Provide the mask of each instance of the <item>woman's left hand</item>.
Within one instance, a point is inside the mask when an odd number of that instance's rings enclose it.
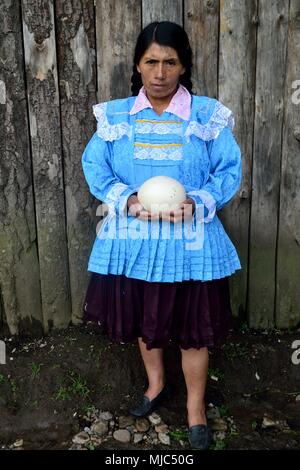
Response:
[[[187,198],[180,206],[178,209],[170,211],[162,211],[160,214],[160,219],[163,220],[168,220],[174,223],[178,223],[177,222],[190,220],[192,219],[195,208],[195,204],[193,199],[189,198]]]

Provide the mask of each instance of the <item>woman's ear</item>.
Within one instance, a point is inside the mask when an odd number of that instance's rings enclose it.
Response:
[[[137,68],[138,73],[142,73],[140,71],[139,65],[136,65],[136,70]]]
[[[185,73],[186,69],[185,66],[180,74],[181,75],[183,75]]]

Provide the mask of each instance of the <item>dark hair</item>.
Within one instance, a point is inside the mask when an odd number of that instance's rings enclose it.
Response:
[[[142,83],[141,76],[136,67],[139,63],[146,50],[150,47],[150,45],[154,42],[162,46],[170,47],[176,50],[181,63],[186,69],[184,74],[180,76],[179,82],[188,89],[189,92],[192,93],[191,69],[192,67],[192,51],[190,46],[188,37],[185,31],[182,27],[175,23],[167,21],[161,22],[153,22],[146,26],[141,32],[138,37],[135,49],[134,57],[133,72],[131,78],[131,88],[132,96],[138,95],[139,91],[143,84]]]

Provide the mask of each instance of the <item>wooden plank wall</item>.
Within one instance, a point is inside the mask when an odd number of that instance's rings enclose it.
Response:
[[[272,2],[259,2],[258,17],[256,74],[253,163],[251,217],[248,298],[250,326],[265,328],[271,328],[275,326],[274,316],[275,308],[276,276],[276,251],[280,180],[280,168],[282,145],[283,103],[284,93],[284,80],[286,68],[286,50],[288,27],[288,3],[284,0],[272,0]]]
[[[0,170],[0,293],[2,316],[12,334],[23,332],[41,331],[43,321],[41,303],[40,277],[35,215],[29,127],[26,99],[26,85],[24,79],[24,66],[22,30],[22,21],[20,9],[15,7],[15,3],[7,1],[0,6],[0,39],[1,43],[0,70],[0,131],[1,147]]]
[[[243,163],[243,177],[241,186],[236,196],[221,212],[221,219],[232,241],[237,248],[243,269],[230,278],[231,297],[232,307],[235,314],[239,316],[241,321],[247,321],[247,281],[248,261],[251,195],[251,183],[253,144],[255,86],[256,42],[258,19],[257,13],[258,1],[246,2],[222,1],[220,8],[220,22],[218,84],[218,99],[234,111],[235,121],[235,136],[241,148]]]
[[[219,213],[228,233],[238,250],[243,268],[230,279],[233,314],[256,328],[288,327],[300,323],[298,278],[300,273],[299,161],[300,140],[299,103],[292,102],[293,86],[300,77],[300,0],[277,0],[245,2],[241,0],[83,0],[21,0],[14,2],[4,0],[0,13],[0,110],[2,147],[0,165],[0,284],[1,316],[13,334],[25,332],[46,332],[52,327],[61,328],[81,321],[83,301],[89,275],[85,269],[95,235],[97,201],[90,195],[81,170],[81,155],[96,126],[91,106],[98,102],[130,95],[134,47],[141,28],[153,21],[169,20],[185,26],[193,51],[193,93],[217,98],[234,112],[236,126],[234,132],[243,155],[243,182],[235,198]]]
[[[300,313],[300,297],[299,278],[300,256],[300,163],[299,159],[300,153],[300,0],[290,0],[290,11],[285,13],[289,18],[286,73],[282,146],[282,157],[280,187],[280,195],[276,275],[276,286],[275,323],[278,328],[293,327],[299,323]]]

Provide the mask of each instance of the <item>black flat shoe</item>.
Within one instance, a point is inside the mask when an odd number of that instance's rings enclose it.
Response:
[[[189,442],[192,448],[195,449],[200,450],[204,450],[208,449],[212,441],[212,432],[209,426],[201,424],[202,425],[195,425],[190,427],[188,431],[188,436]]]
[[[154,399],[150,400],[148,397],[144,395],[141,399],[139,403],[134,408],[130,410],[130,414],[136,417],[141,418],[139,417],[144,417],[150,414],[159,406],[160,406],[164,399],[165,399],[170,396],[172,390],[171,386],[167,383],[162,390]]]

